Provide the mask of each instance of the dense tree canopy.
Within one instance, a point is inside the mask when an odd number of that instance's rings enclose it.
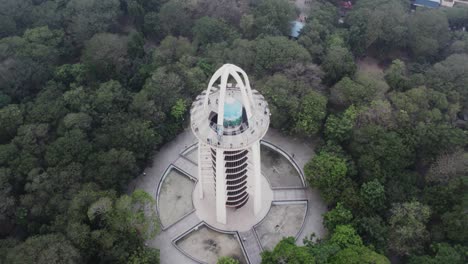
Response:
[[[145,246],[144,241],[155,234],[158,226],[152,198],[140,191],[128,190],[129,182],[139,175],[157,150],[186,127],[190,105],[216,69],[224,63],[235,63],[248,73],[252,87],[264,95],[271,109],[271,126],[286,134],[313,142],[315,153],[303,170],[309,185],[319,190],[329,209],[323,216],[328,235],[317,241],[307,240],[304,246],[297,246],[293,238],[284,239],[274,249],[263,253],[263,263],[389,263],[388,258],[400,263],[465,263],[468,237],[467,192],[468,62],[468,8],[464,5],[436,9],[412,8],[408,0],[356,0],[349,11],[337,0],[309,0],[305,9],[287,0],[188,1],[176,0],[0,0],[0,263],[159,263],[159,250]],[[288,38],[292,23],[299,15],[306,20],[298,39]],[[236,263],[225,257],[220,263]]]

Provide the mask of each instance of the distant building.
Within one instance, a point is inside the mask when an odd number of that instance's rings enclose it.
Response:
[[[447,7],[452,7],[455,5],[461,4],[460,5],[464,4],[468,5],[468,0],[442,0],[442,1],[441,5]]]
[[[300,35],[301,31],[305,25],[303,22],[295,20],[297,21],[291,21],[291,26],[290,37],[296,39],[298,39],[299,35]]]
[[[413,6],[418,7],[435,8],[439,8],[441,5],[441,0],[414,0],[413,5]]]

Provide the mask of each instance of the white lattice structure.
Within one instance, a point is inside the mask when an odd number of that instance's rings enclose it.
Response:
[[[240,68],[231,64],[225,64],[215,72],[210,81],[207,90],[198,95],[191,108],[191,127],[193,132],[198,139],[198,194],[200,199],[204,199],[206,192],[215,190],[216,208],[216,219],[219,223],[226,224],[226,207],[240,208],[245,205],[249,199],[249,194],[247,190],[247,178],[253,185],[250,194],[254,196],[254,214],[260,212],[262,204],[260,149],[260,140],[268,130],[270,111],[264,97],[257,91],[251,89],[249,80],[246,73]]]

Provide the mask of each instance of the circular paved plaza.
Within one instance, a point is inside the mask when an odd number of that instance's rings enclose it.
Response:
[[[197,141],[190,130],[181,133],[176,139],[162,147],[155,156],[152,166],[146,169],[144,174],[131,183],[130,190],[138,188],[150,193],[157,201],[157,209],[161,224],[161,232],[153,240],[147,241],[149,245],[160,249],[161,263],[188,263],[215,263],[219,257],[230,256],[244,263],[256,264],[261,262],[260,253],[264,250],[270,250],[284,237],[291,236],[296,237],[298,244],[302,244],[302,239],[314,232],[319,239],[326,234],[322,224],[322,215],[327,209],[317,190],[306,187],[302,172],[303,165],[313,156],[313,149],[310,143],[281,135],[277,131],[270,129],[261,143],[261,166],[263,178],[262,198],[264,206],[259,214],[254,216],[252,206],[247,205],[239,209],[228,212],[228,221],[226,226],[216,222],[213,207],[214,199],[210,199],[209,193],[202,200],[196,195],[197,181]]]

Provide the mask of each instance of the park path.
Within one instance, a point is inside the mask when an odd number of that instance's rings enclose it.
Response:
[[[302,188],[294,188],[288,189],[290,188],[286,189],[274,189],[273,192],[273,201],[296,201],[307,200],[307,198],[306,189]]]
[[[182,157],[176,160],[173,164],[173,165],[184,172],[188,174],[192,177],[196,179],[197,178],[198,168],[195,164],[184,157],[182,155]]]
[[[248,257],[250,264],[260,264],[261,262],[261,255],[262,249],[256,236],[253,229],[248,230],[250,231],[239,233],[240,238],[244,247],[246,253]]]

